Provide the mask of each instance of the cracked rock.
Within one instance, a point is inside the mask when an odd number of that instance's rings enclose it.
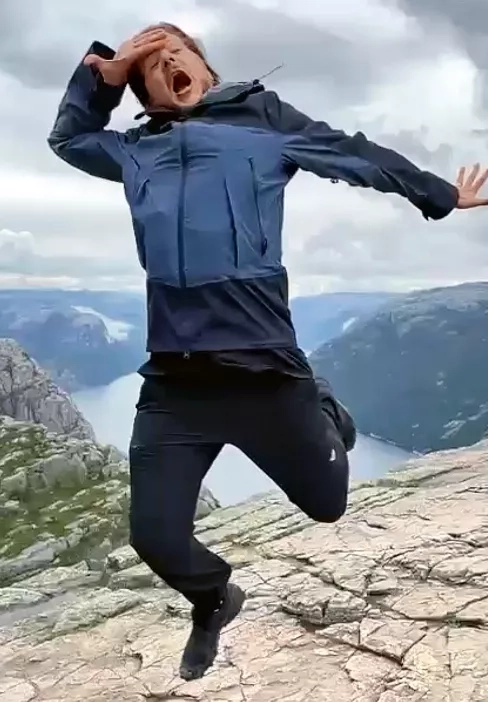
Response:
[[[242,613],[223,633],[217,662],[202,680],[186,683],[177,677],[178,662],[191,624],[189,603],[159,582],[128,545],[109,553],[100,572],[94,573],[84,564],[56,567],[51,559],[38,560],[36,574],[12,571],[9,587],[0,588],[4,601],[19,605],[0,615],[0,702],[65,702],[134,702],[146,700],[179,700],[205,702],[418,702],[482,702],[488,701],[488,502],[485,489],[488,466],[488,444],[421,459],[417,468],[413,461],[401,476],[386,476],[380,485],[370,483],[353,489],[350,512],[336,525],[314,524],[276,494],[222,510],[216,510],[196,524],[196,535],[234,564],[233,579],[245,589],[248,597]]]

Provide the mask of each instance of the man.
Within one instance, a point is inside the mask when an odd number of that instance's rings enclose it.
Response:
[[[56,154],[74,167],[101,178],[123,183],[132,218],[138,254],[147,275],[148,344],[149,360],[139,371],[144,377],[130,447],[131,487],[131,543],[144,561],[170,586],[183,594],[192,604],[193,625],[179,671],[184,679],[200,678],[215,660],[221,630],[238,615],[245,597],[240,587],[229,583],[231,567],[193,538],[193,518],[201,482],[225,443],[240,447],[312,520],[336,522],[346,510],[349,471],[347,453],[355,444],[355,429],[351,418],[334,397],[326,381],[314,379],[309,364],[297,344],[289,310],[286,272],[280,260],[284,188],[299,169],[407,198],[428,219],[440,220],[454,209],[488,204],[477,195],[488,174],[476,167],[468,174],[461,168],[456,187],[430,173],[421,171],[400,155],[369,142],[361,133],[351,136],[307,117],[256,82],[223,85],[194,40],[172,25],[164,24],[148,28],[123,44],[116,53],[96,41],[70,80],[48,143]],[[128,84],[143,104],[147,122],[122,134],[106,128],[112,111],[117,107]]]

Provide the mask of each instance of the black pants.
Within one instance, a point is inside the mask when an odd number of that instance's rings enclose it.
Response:
[[[347,453],[332,420],[322,412],[315,382],[310,379],[252,377],[218,384],[203,381],[167,379],[161,377],[144,380],[139,399],[130,448],[131,490],[131,543],[144,562],[171,587],[183,594],[190,602],[200,608],[214,609],[232,572],[228,564],[201,544],[193,535],[195,508],[202,480],[225,444],[235,445],[269,476],[304,513],[317,522],[336,522],[346,511],[349,474]]]

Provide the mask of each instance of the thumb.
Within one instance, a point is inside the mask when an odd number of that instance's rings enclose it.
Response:
[[[93,66],[99,69],[105,62],[105,60],[101,57],[95,54],[88,54],[85,58],[83,62],[84,65],[89,66]]]

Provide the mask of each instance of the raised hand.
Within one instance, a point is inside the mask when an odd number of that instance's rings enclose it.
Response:
[[[456,185],[459,194],[457,206],[458,209],[470,209],[475,207],[488,206],[488,197],[480,197],[479,192],[488,179],[488,168],[480,173],[480,163],[473,166],[468,173],[466,167],[460,167],[456,181]]]
[[[88,66],[94,66],[100,71],[105,83],[115,86],[126,85],[130,69],[134,63],[144,58],[154,52],[163,48],[167,42],[167,32],[161,28],[157,28],[144,31],[136,35],[122,44],[116,53],[113,59],[109,60],[103,58],[95,54],[90,54],[85,57],[84,64]]]

